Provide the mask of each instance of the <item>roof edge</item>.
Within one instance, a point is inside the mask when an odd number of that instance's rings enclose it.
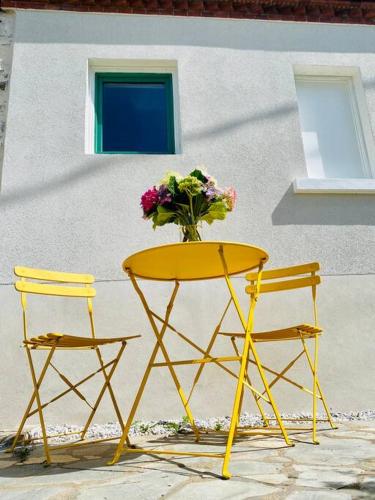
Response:
[[[364,1],[352,0],[80,0],[0,0],[0,8],[9,9],[56,10],[81,12],[135,14],[222,18],[233,19],[255,19],[303,22],[338,23],[351,24],[364,24],[371,25],[375,24],[375,0]]]

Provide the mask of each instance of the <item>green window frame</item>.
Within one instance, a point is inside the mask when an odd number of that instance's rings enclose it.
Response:
[[[95,153],[104,154],[175,154],[174,114],[173,97],[173,85],[172,74],[168,73],[102,73],[100,72],[95,74]],[[167,152],[122,151],[103,151],[103,123],[102,119],[103,111],[103,84],[106,83],[164,83],[166,91],[167,138]]]

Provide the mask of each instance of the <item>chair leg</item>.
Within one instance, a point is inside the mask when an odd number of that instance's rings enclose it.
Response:
[[[249,310],[247,321],[245,319],[234,288],[229,277],[227,264],[225,259],[223,247],[221,245],[219,251],[223,266],[225,280],[230,294],[232,298],[245,334],[245,339],[242,353],[241,366],[238,378],[236,393],[234,402],[230,427],[227,440],[227,444],[223,462],[222,473],[223,478],[228,479],[232,476],[228,469],[233,441],[233,439],[236,429],[241,392],[243,389],[245,373],[249,360],[249,349],[253,352],[254,358],[258,367],[263,383],[268,395],[268,399],[273,408],[286,444],[292,445],[282,422],[277,408],[270,391],[258,357],[254,346],[251,337],[253,326],[253,322],[255,305],[257,300],[257,296],[252,297]],[[258,269],[258,281],[260,284],[261,274],[263,265],[260,261]]]
[[[42,431],[43,439],[43,443],[46,461],[49,466],[51,463],[51,459],[48,446],[48,439],[44,420],[43,411],[40,399],[39,390],[40,385],[41,381],[37,381],[34,367],[31,354],[30,349],[27,348],[27,354],[31,372],[34,387],[34,391],[38,409],[40,423]],[[56,347],[53,347],[50,352],[46,362],[47,367],[53,355]]]
[[[24,414],[15,436],[12,443],[12,446],[5,451],[12,454],[14,450],[17,445],[26,421],[29,415],[30,410],[35,400],[35,390],[34,390]]]
[[[105,381],[99,394],[92,410],[81,434],[81,439],[83,440],[90,425],[100,404],[102,398],[106,389],[109,387],[110,381],[114,373],[119,361],[126,346],[126,342],[123,342],[116,358],[110,370],[108,375],[105,375]]]
[[[222,475],[224,479],[228,479],[232,476],[228,469],[233,442],[236,431],[238,420],[238,415],[240,404],[241,396],[243,393],[243,385],[246,369],[248,355],[249,349],[249,335],[246,335],[243,350],[241,363],[238,378],[236,392],[234,401],[233,405],[232,416],[228,435],[226,448],[224,458],[222,469]]]
[[[242,387],[239,404],[237,419],[237,427],[241,426],[240,425],[240,421],[242,408],[243,404],[244,392],[244,387],[242,384]],[[246,371],[245,373],[245,379],[246,377]]]
[[[313,379],[313,437],[313,443],[315,444],[319,444],[319,441],[317,440],[316,433],[316,423],[317,401],[317,380],[318,358],[318,336],[316,333],[315,338],[314,360]]]
[[[321,389],[320,383],[318,377],[316,379],[317,388],[319,392],[324,409],[325,409],[326,415],[332,429],[338,429],[338,427],[334,422],[324,395]]]
[[[322,403],[326,413],[326,415],[332,429],[336,429],[338,428],[336,424],[335,424],[333,420],[326,400],[322,390],[321,387],[318,376],[316,374],[316,386],[318,391],[321,398]],[[303,348],[312,374],[314,373],[314,369],[312,361],[304,339],[302,339]]]
[[[250,348],[253,354],[255,363],[258,369],[259,374],[261,378],[262,382],[268,398],[273,410],[280,429],[286,444],[289,446],[294,446],[289,437],[285,428],[282,420],[277,406],[272,394],[267,380],[263,370],[262,365],[258,356],[257,352],[253,343],[252,342]]]
[[[108,380],[108,387],[109,392],[115,412],[116,413],[122,432],[124,429],[124,421],[123,421],[121,413],[116,400],[112,386]],[[95,349],[102,369],[104,378],[107,382],[108,378],[108,376],[105,369],[103,359],[99,347]],[[127,441],[127,446],[130,448],[131,444],[129,440],[127,436],[126,443]]]
[[[255,402],[260,412],[262,419],[264,428],[269,427],[269,421],[265,413],[264,409],[260,400],[260,397],[251,391],[253,395]],[[250,379],[247,375],[248,384],[252,386],[252,384]]]
[[[5,451],[12,453],[14,450],[17,444],[26,421],[30,415],[29,414],[35,400],[36,396],[36,391],[34,383],[34,390],[31,397],[19,426],[11,447]],[[48,355],[44,365],[37,382],[37,387],[40,387],[50,363],[53,354],[53,350],[51,350]],[[27,346],[26,348],[28,351],[29,349]]]
[[[260,412],[263,422],[264,427],[268,427],[269,425],[269,420],[268,420],[261,403],[259,398],[252,390],[251,392],[254,398],[254,400]],[[231,341],[235,352],[238,357],[240,355],[238,349],[235,339],[235,337],[231,337]],[[249,376],[248,375],[248,371],[246,368],[246,372],[245,377],[249,385],[252,386],[252,384]],[[242,405],[242,401],[241,399],[240,413],[241,413]]]

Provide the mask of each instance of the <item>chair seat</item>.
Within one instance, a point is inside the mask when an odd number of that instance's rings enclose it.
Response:
[[[296,340],[300,340],[302,336],[303,339],[312,338],[317,334],[321,334],[323,329],[307,324],[301,324],[299,325],[293,326],[283,329],[261,332],[255,332],[251,334],[251,336],[254,342],[266,342],[275,341]],[[246,334],[242,333],[228,333],[220,332],[221,335],[240,338],[244,338]]]
[[[140,335],[129,336],[127,337],[105,338],[82,337],[59,333],[47,333],[46,335],[42,335],[25,340],[24,343],[36,349],[39,348],[45,349],[54,347],[58,349],[61,348],[76,349],[93,349],[97,346],[122,342],[126,342],[131,339],[140,337]]]
[[[302,324],[300,325],[292,326],[285,329],[281,329],[277,330],[262,332],[256,332],[252,334],[252,339],[256,342],[283,341],[288,340],[300,340],[302,336],[302,338],[313,338],[317,334],[321,334],[323,329],[307,324]]]

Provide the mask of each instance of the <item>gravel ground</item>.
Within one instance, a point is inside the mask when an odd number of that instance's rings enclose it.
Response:
[[[187,433],[191,432],[191,427],[185,416],[184,418],[176,420],[142,421],[135,421],[131,427],[129,436],[139,436],[156,435],[167,436],[175,434]],[[121,435],[121,430],[119,424],[117,423],[97,424],[91,426],[88,431],[86,437],[88,439],[97,439],[111,437],[115,437]],[[53,442],[67,442],[77,440],[77,435],[67,435],[75,431],[80,431],[82,427],[66,424],[47,426],[47,431],[49,435],[60,434],[64,435],[50,440]],[[375,420],[375,410],[362,410],[364,411],[340,412],[332,412],[333,419],[337,422],[364,421]],[[230,417],[212,417],[205,419],[197,419],[196,422],[199,428],[219,431],[228,429],[230,421]],[[244,413],[241,417],[240,422],[240,426],[259,426],[263,424],[260,416]],[[26,439],[30,438],[34,440],[42,437],[40,426],[27,430]],[[299,413],[297,414],[282,414],[283,419],[292,418],[307,418],[312,416],[308,413]],[[326,418],[323,414],[318,418]],[[37,439],[34,443],[38,443]]]

